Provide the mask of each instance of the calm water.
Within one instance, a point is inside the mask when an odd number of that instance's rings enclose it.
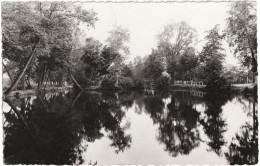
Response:
[[[158,92],[151,94],[140,92],[92,92],[76,93],[70,92],[44,95],[21,99],[13,99],[3,103],[4,153],[4,163],[9,164],[100,164],[201,164],[254,164],[258,162],[258,139],[257,102],[255,98],[239,94],[233,94],[211,95],[199,92],[192,92],[179,90],[168,92]]]

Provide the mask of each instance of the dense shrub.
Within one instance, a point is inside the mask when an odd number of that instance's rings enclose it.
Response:
[[[114,77],[107,77],[109,78],[104,78],[104,79],[101,83],[101,89],[116,89],[115,85],[116,81],[116,78]]]
[[[132,78],[128,77],[120,77],[118,82],[118,86],[123,89],[127,89],[125,90],[132,89],[134,86],[134,82]]]
[[[170,78],[165,76],[162,76],[158,78],[155,83],[155,88],[158,89],[168,89],[170,85]]]
[[[230,82],[229,84],[225,78],[220,76],[220,77],[208,79],[206,81],[206,87],[207,91],[217,91],[226,90],[230,88]]]

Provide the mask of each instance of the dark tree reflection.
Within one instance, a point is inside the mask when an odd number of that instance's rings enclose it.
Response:
[[[225,121],[222,117],[222,106],[228,101],[229,97],[229,95],[224,93],[213,93],[212,91],[207,93],[205,97],[206,109],[205,111],[206,117],[203,117],[200,121],[204,128],[205,133],[207,134],[210,140],[210,141],[206,143],[209,145],[211,149],[209,150],[213,150],[216,154],[221,155],[222,153],[221,149],[224,144],[226,143],[223,136],[224,132],[228,129],[226,127],[227,125]]]
[[[185,155],[190,154],[191,150],[198,146],[199,142],[199,134],[197,128],[197,122],[199,114],[193,106],[193,102],[189,98],[187,94],[183,95],[183,97],[179,98],[178,93],[172,93],[171,98],[171,102],[167,105],[162,101],[162,97],[165,97],[165,95],[160,95],[150,96],[145,99],[146,108],[154,122],[159,124],[159,133],[158,140],[165,145],[165,150],[169,152],[172,156]]]
[[[132,143],[132,138],[130,134],[126,133],[131,125],[132,112],[140,116],[149,116],[156,127],[156,142],[163,145],[165,151],[174,157],[182,155],[188,155],[196,148],[205,148],[199,144],[206,144],[207,150],[215,152],[219,156],[224,157],[228,160],[230,164],[256,164],[258,161],[258,128],[257,98],[251,95],[245,96],[242,94],[231,95],[223,92],[219,93],[205,93],[201,91],[177,89],[173,91],[155,91],[155,93],[150,93],[150,91],[141,92],[119,91],[115,92],[107,91],[100,92],[92,91],[76,93],[75,92],[59,93],[50,95],[40,94],[34,97],[21,99],[5,100],[11,108],[3,112],[4,118],[3,128],[4,130],[4,160],[5,164],[56,164],[54,165],[91,163],[88,157],[82,158],[83,153],[88,150],[88,144],[106,136],[110,142],[110,147],[114,150],[115,154],[127,152]],[[224,104],[235,97],[239,103],[243,104],[243,110],[250,122],[242,126],[240,131],[235,135],[232,143],[225,140],[224,134],[228,128],[227,121],[223,117],[224,112],[222,109]]]
[[[225,155],[228,160],[230,164],[234,165],[235,164],[249,164],[247,165],[257,164],[258,162],[258,116],[256,104],[257,97],[253,97],[253,109],[252,124],[247,123],[243,126],[241,127],[239,135],[238,133],[237,133],[233,141],[229,146],[229,150]]]
[[[81,115],[80,116],[83,125],[82,130],[84,135],[88,137],[88,141],[93,141],[102,137],[101,129],[103,128],[109,133],[109,137],[112,141],[111,146],[115,148],[115,152],[122,152],[130,147],[131,139],[131,135],[125,135],[124,130],[125,130],[124,126],[120,126],[120,125],[125,114],[121,109],[122,105],[118,99],[118,93],[107,93],[102,93],[92,94],[86,93],[82,94],[75,105],[74,111]]]
[[[161,98],[157,95],[148,95],[144,98],[144,102],[146,110],[150,115],[153,120],[154,123],[160,123],[160,120],[163,112],[164,104],[164,103]]]
[[[38,95],[35,99],[27,101],[27,99],[6,102],[13,106],[14,112],[13,110],[4,113],[5,120],[4,131],[4,162],[7,164],[82,164],[84,161],[81,154],[88,148],[81,146],[82,138],[89,142],[93,142],[97,139],[103,137],[101,130],[103,128],[109,133],[109,137],[112,141],[111,146],[114,147],[116,152],[121,152],[130,147],[131,140],[131,136],[124,133],[124,131],[129,123],[125,126],[121,126],[121,122],[125,115],[121,109],[121,105],[117,98],[115,93],[108,95],[96,92],[92,93],[83,93],[79,95],[72,93],[53,95]]]
[[[62,164],[66,163],[69,164],[76,163],[81,164],[83,160],[80,154],[84,151],[84,148],[80,146],[80,141],[82,137],[78,134],[78,124],[75,120],[74,123],[68,123],[68,118],[62,116],[65,108],[69,99],[66,97],[61,101],[62,95],[52,96],[53,103],[50,105],[40,96],[32,101],[32,103],[28,103],[27,107],[28,111],[20,112],[24,120],[24,122],[12,111],[3,114],[7,123],[4,127],[4,131],[5,135],[4,140],[4,162],[7,164]],[[28,126],[23,125],[25,121]],[[53,110],[52,105],[57,109]],[[30,130],[33,134],[28,134]],[[60,107],[56,106],[60,104]]]

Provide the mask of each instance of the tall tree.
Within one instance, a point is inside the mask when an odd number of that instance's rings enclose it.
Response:
[[[144,62],[145,60],[139,56],[138,56],[134,58],[133,67],[133,76],[136,78],[143,78],[144,74],[143,69],[144,71]]]
[[[109,36],[106,40],[107,43],[109,47],[113,48],[115,51],[120,53],[121,54],[128,55],[129,53],[129,47],[127,46],[127,42],[128,44],[130,38],[130,34],[129,31],[121,26],[114,26],[114,30],[113,28],[110,32],[109,30]]]
[[[122,56],[117,56],[114,60],[114,64],[115,68],[120,69],[123,67],[123,63],[127,56],[130,52],[129,53],[129,48],[127,45],[130,39],[130,35],[129,31],[121,26],[114,26],[114,28],[113,29],[109,31],[109,35],[107,39],[106,40],[107,46],[113,49],[113,51],[118,53]]]
[[[181,71],[182,77],[186,77],[186,79],[190,79],[191,80],[192,76],[195,80],[195,68],[197,67],[198,63],[198,58],[195,54],[195,49],[192,47],[188,47],[184,52],[180,58],[179,65],[179,67],[178,67]]]
[[[179,63],[179,59],[181,55],[186,49],[192,45],[196,39],[196,31],[186,23],[184,22],[179,22],[181,23],[173,24],[169,24],[165,26],[163,32],[159,33],[157,37],[158,41],[157,46],[160,53],[161,54],[165,57],[166,57],[167,65],[167,69],[168,71],[171,75],[174,81],[176,71],[178,63]]]
[[[219,27],[217,24],[213,29],[208,32],[208,34],[205,38],[207,42],[206,43],[202,50],[201,54],[200,55],[201,62],[203,63],[204,67],[204,75],[206,83],[206,86],[208,90],[215,90],[222,89],[226,84],[226,82],[223,76],[223,63],[225,55],[223,52],[222,43],[223,35],[219,33]]]
[[[229,15],[227,19],[227,25],[226,32],[230,46],[234,47],[235,51],[234,52],[239,58],[244,66],[250,67],[254,75],[257,73],[257,27],[256,6],[256,2],[242,1],[240,2],[235,2],[231,4],[229,12]]]
[[[163,71],[164,71],[164,67],[162,62],[162,58],[164,57],[160,56],[160,55],[157,50],[153,50],[151,54],[152,55],[149,55],[145,62],[144,67],[144,77],[149,80],[154,81],[155,81],[161,76]]]
[[[73,3],[49,2],[6,2],[2,3],[3,13],[2,17],[3,25],[2,29],[3,41],[3,57],[14,60],[22,55],[24,60],[20,62],[21,66],[20,71],[15,80],[10,87],[5,93],[7,95],[12,91],[23,76],[25,72],[28,68],[36,55],[36,61],[40,56],[44,56],[48,57],[53,55],[50,54],[53,50],[58,51],[54,48],[69,48],[71,45],[71,38],[72,34],[79,22],[83,22],[88,26],[93,26],[96,20],[96,12],[83,10],[79,7],[74,6]]]

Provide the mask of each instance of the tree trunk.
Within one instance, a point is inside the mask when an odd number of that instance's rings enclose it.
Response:
[[[11,94],[10,93],[16,86],[24,74],[29,65],[33,58],[35,54],[34,53],[39,42],[39,37],[32,49],[30,56],[29,56],[27,61],[23,69],[22,69],[17,77],[10,87],[4,92],[4,96],[5,95]]]
[[[78,83],[73,76],[70,70],[69,69],[69,73],[71,77],[74,82],[78,87],[79,88],[81,89],[79,90],[83,90],[83,89]]]
[[[22,90],[25,90],[25,74],[24,74],[21,79],[22,81]]]
[[[15,110],[14,111],[19,118],[23,123],[28,131],[32,138],[34,139],[34,136],[30,128],[29,127],[28,123],[26,122],[23,116],[12,103],[9,99],[5,99],[4,101],[13,109],[11,110]]]
[[[68,111],[71,112],[74,105],[83,92],[82,90],[79,94],[78,92],[78,95],[76,97],[73,101]]]
[[[8,70],[6,65],[3,63],[2,63],[4,67],[4,68],[8,75],[12,83],[12,80],[13,82],[11,75]]]
[[[253,82],[254,84],[256,80],[255,79],[256,74],[257,70],[257,61],[255,57],[255,51],[254,53],[253,49],[250,48],[252,59],[252,66],[253,78]]]
[[[38,89],[42,89],[43,84],[46,71],[46,66],[44,66],[44,71],[43,71],[41,79],[38,84]]]

